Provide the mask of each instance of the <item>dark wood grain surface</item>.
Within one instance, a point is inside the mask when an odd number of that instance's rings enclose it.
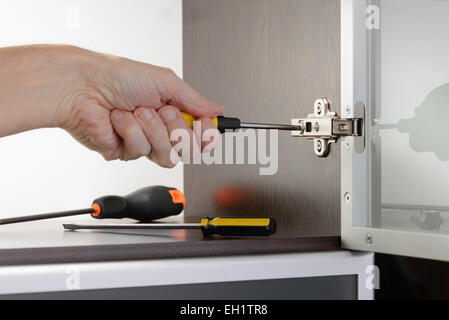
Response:
[[[88,230],[72,231],[64,230],[62,224],[69,222],[67,218],[43,221],[37,221],[19,224],[5,225],[0,228],[0,266],[64,263],[121,261],[191,257],[200,257],[230,255],[266,254],[273,253],[340,250],[340,237],[330,237],[320,233],[308,232],[292,235],[287,233],[279,232],[268,238],[226,238],[204,239],[200,230]],[[98,220],[84,219],[70,223],[91,224],[115,223],[111,220]],[[183,223],[182,219],[172,219],[171,223]],[[131,220],[124,219],[122,223],[136,223]],[[197,222],[197,220],[188,218],[186,222]],[[163,221],[170,222],[170,218]]]
[[[106,262],[117,261],[129,261],[155,259],[164,259],[194,257],[208,257],[230,255],[241,255],[298,252],[340,250],[340,239],[336,237],[312,237],[260,239],[196,240],[192,241],[146,243],[114,245],[55,247],[0,249],[0,266],[49,264],[66,263]]]
[[[335,110],[339,110],[340,92],[340,5],[338,0],[183,0],[183,15],[184,79],[205,95],[224,105],[226,115],[238,117],[249,122],[272,122],[289,123],[291,118],[303,117],[312,112],[315,98],[327,97]],[[314,155],[310,141],[290,137],[288,132],[279,132],[279,168],[276,174],[271,176],[260,176],[258,165],[185,165],[185,191],[188,197],[187,216],[210,216],[227,215],[250,216],[275,216],[280,230],[294,233],[302,230],[315,231],[331,235],[338,235],[340,231],[340,154],[339,145],[333,145],[329,158],[319,159]],[[223,188],[236,190],[246,200],[230,207],[225,206],[216,199]]]

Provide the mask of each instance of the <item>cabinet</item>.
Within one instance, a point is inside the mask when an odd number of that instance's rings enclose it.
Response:
[[[356,137],[341,137],[326,158],[317,158],[309,142],[304,139],[291,137],[289,133],[281,132],[278,138],[278,170],[275,175],[261,176],[256,165],[190,165],[185,168],[185,189],[191,204],[186,212],[187,216],[211,215],[274,216],[278,221],[281,232],[293,236],[304,232],[341,236],[343,248],[443,260],[449,260],[448,218],[449,214],[449,161],[445,124],[449,116],[449,61],[448,23],[449,2],[424,0],[340,0],[284,0],[274,1],[244,0],[192,0],[183,2],[184,48],[184,78],[201,92],[225,105],[227,115],[255,122],[289,122],[293,118],[302,118],[313,111],[313,103],[316,98],[326,97],[334,111],[342,118],[355,118],[356,103],[364,106],[364,149],[355,150]],[[249,200],[233,207],[223,207],[218,200],[224,189]]]

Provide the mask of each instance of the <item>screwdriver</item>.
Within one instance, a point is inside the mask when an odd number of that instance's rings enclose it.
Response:
[[[276,223],[275,219],[271,217],[263,218],[227,217],[220,217],[214,218],[206,217],[201,219],[201,223],[187,223],[175,224],[169,223],[137,224],[116,224],[98,225],[92,224],[88,225],[72,224],[63,224],[64,228],[68,230],[85,230],[118,229],[123,230],[162,229],[200,229],[202,232],[204,237],[212,237],[213,235],[241,237],[256,236],[270,236],[276,233]]]
[[[182,212],[185,206],[185,198],[182,192],[174,188],[162,186],[150,186],[138,190],[124,197],[113,195],[105,196],[95,199],[90,208],[68,211],[9,218],[4,219],[0,219],[0,225],[47,219],[56,218],[86,214],[91,214],[92,217],[98,219],[114,219],[129,218],[137,220],[141,222],[146,222],[178,214]]]
[[[270,129],[283,130],[294,131],[301,130],[300,126],[292,125],[279,124],[259,123],[253,123],[241,122],[241,120],[237,118],[219,116],[211,119],[214,123],[220,133],[224,133],[228,130],[247,129],[247,128],[258,129]],[[182,114],[184,119],[191,129],[193,127],[193,122],[197,120],[191,115],[183,112]]]

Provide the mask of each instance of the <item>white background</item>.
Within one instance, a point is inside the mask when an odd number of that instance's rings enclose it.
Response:
[[[178,75],[182,77],[182,19],[181,0],[38,0],[16,0],[0,2],[0,46],[39,43],[65,43],[172,68]],[[182,188],[182,165],[172,169],[162,169],[145,159],[128,162],[105,162],[101,156],[81,146],[65,132],[59,129],[41,129],[0,139],[0,218],[19,215],[78,208],[89,206],[94,198],[108,194],[125,194],[143,186],[160,184]]]

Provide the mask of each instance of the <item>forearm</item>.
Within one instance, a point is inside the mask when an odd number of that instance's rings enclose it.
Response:
[[[223,107],[209,100],[197,92],[183,81],[171,70],[141,62],[64,45],[33,45],[0,49],[0,137],[43,127],[59,127],[65,130],[86,147],[97,151],[107,160],[121,159],[128,160],[146,156],[163,167],[171,167],[175,165],[171,160],[172,142],[170,138],[172,132],[177,129],[185,130],[191,137],[193,133],[184,120],[181,111],[189,113],[200,121],[202,130],[216,128],[211,118],[223,113]]]
[[[85,51],[74,47],[53,45],[33,45],[4,48],[0,48],[0,137],[38,128],[59,126],[65,116],[63,113],[65,109],[60,106],[71,102],[72,96],[82,84],[85,78],[84,71],[87,67],[86,62],[89,58]]]

